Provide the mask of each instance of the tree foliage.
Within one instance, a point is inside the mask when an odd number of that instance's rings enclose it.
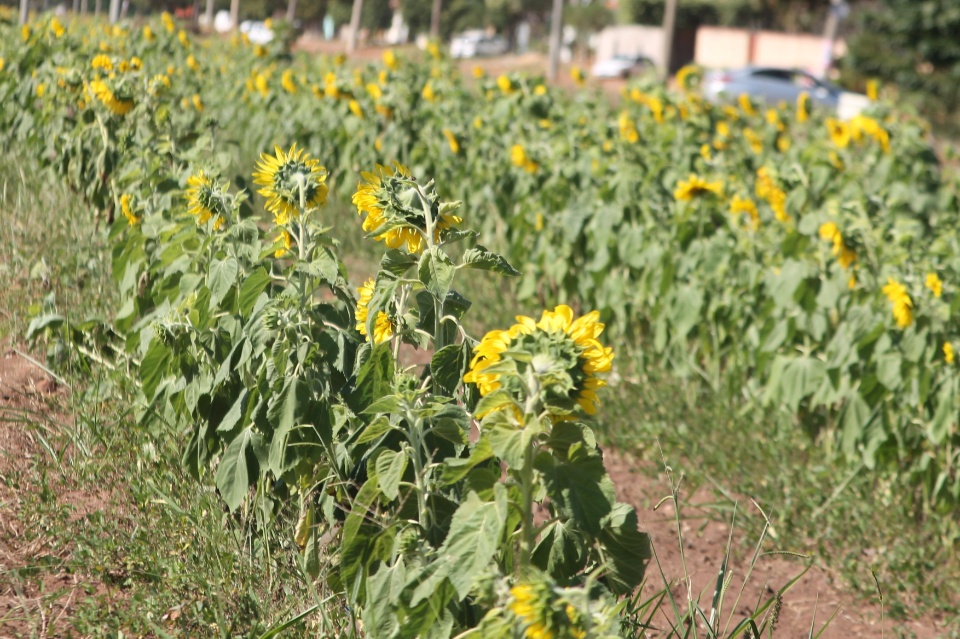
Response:
[[[928,117],[940,122],[956,113],[956,106],[960,97],[960,39],[956,38],[960,30],[960,6],[954,0],[930,0],[923,2],[912,0],[885,0],[872,9],[862,12],[859,17],[855,37],[851,38],[847,64],[848,69],[864,77],[873,77],[896,84],[904,92],[921,97],[921,108]]]

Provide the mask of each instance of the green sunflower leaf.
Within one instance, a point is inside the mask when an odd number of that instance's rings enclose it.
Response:
[[[511,277],[521,276],[521,272],[515,268],[502,256],[492,252],[482,246],[478,245],[474,248],[470,249],[464,253],[460,267],[470,268],[488,271]]]

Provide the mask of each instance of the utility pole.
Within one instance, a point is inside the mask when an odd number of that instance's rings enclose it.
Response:
[[[347,43],[347,53],[352,54],[356,48],[363,5],[363,0],[354,0]]]
[[[110,24],[114,24],[118,21],[120,5],[120,0],[110,0],[109,7],[109,14],[108,16]]]
[[[231,0],[231,7],[230,11],[232,26],[232,30],[235,32],[239,30],[239,25],[240,5],[239,0]]]
[[[204,14],[205,18],[206,28],[211,31],[213,30],[214,11],[214,0],[206,0],[205,12]]]
[[[553,4],[549,45],[549,64],[547,77],[550,82],[556,82],[558,77],[562,34],[563,10],[564,0],[554,0]]]
[[[29,0],[20,0],[20,6],[19,23],[23,25],[27,23],[29,18]]]
[[[431,39],[438,39],[440,34],[440,17],[442,6],[442,0],[433,0],[431,17],[430,32]]]
[[[677,6],[677,0],[666,0],[662,30],[663,36],[663,58],[664,74],[668,78],[671,70],[673,46]]]
[[[849,10],[849,5],[843,0],[830,0],[830,6],[823,37],[823,45],[824,49],[823,54],[821,77],[826,77],[832,62],[833,56],[833,51],[837,36],[840,22],[847,14]]]

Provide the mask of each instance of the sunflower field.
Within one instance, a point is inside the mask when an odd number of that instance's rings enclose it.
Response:
[[[357,65],[341,58],[293,57],[284,45],[197,39],[165,14],[157,22],[108,26],[42,17],[20,28],[7,14],[0,29],[0,138],[70,187],[111,241],[113,275],[122,301],[113,317],[74,328],[56,314],[36,315],[28,331],[54,344],[97,341],[100,351],[134,371],[141,387],[139,420],[159,436],[182,438],[183,463],[197,478],[210,474],[229,510],[242,509],[267,528],[282,511],[296,512],[292,542],[307,571],[346,599],[370,636],[620,636],[629,620],[623,599],[642,582],[650,549],[632,508],[617,501],[596,444],[607,374],[625,375],[654,363],[790,420],[842,460],[909,482],[934,509],[949,509],[960,496],[960,375],[954,349],[960,346],[960,259],[957,180],[944,174],[924,123],[881,102],[849,121],[835,120],[808,103],[762,106],[745,97],[724,107],[701,99],[696,69],[681,72],[676,91],[649,80],[633,83],[615,101],[585,86],[570,93],[520,75],[487,76],[479,68],[465,78],[435,45],[420,57],[387,52],[377,64]],[[471,335],[469,327],[485,319],[455,284],[465,270],[513,279],[524,306],[514,324]],[[337,238],[359,234],[382,249],[372,277],[351,279]]]

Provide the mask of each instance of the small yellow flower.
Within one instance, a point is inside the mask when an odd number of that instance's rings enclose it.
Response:
[[[435,101],[437,96],[430,82],[427,82],[424,87],[421,94],[424,99],[429,102]]]
[[[382,58],[385,65],[389,70],[394,71],[399,68],[399,61],[395,53],[392,49],[387,49],[383,54]]]
[[[943,347],[944,359],[947,364],[953,364],[955,360],[955,352],[953,347],[950,342],[944,342]]]
[[[194,94],[191,99],[192,104],[195,109],[199,112],[203,112],[205,107],[203,103],[199,94]]]
[[[129,194],[122,194],[120,197],[121,212],[131,226],[133,226],[139,223],[140,219],[134,212],[132,206],[132,196]]]
[[[355,328],[364,338],[368,335],[366,325],[369,315],[369,306],[375,291],[375,282],[371,277],[358,290],[359,298],[355,313],[356,323]],[[379,311],[374,324],[374,333],[373,340],[375,344],[380,344],[389,340],[394,334],[394,328],[388,315],[384,311]]]
[[[940,298],[942,294],[943,282],[935,272],[926,273],[925,285],[933,294],[935,298]]]
[[[511,147],[511,161],[513,165],[523,169],[528,173],[532,174],[537,172],[539,168],[539,164],[532,160],[528,155],[524,147],[520,144],[516,144]]]
[[[497,79],[497,84],[503,94],[508,95],[514,92],[515,90],[513,83],[509,77],[505,75],[500,75]]]
[[[638,143],[640,137],[634,121],[626,110],[620,113],[618,120],[618,128],[622,139],[632,144]]]
[[[678,182],[677,187],[674,192],[675,199],[679,201],[689,201],[696,197],[708,195],[722,196],[723,189],[723,185],[721,181],[708,182],[704,179],[694,174],[690,174],[689,179],[685,181]]]
[[[200,66],[197,60],[193,54],[189,54],[186,60],[187,67],[195,72],[199,72]]]
[[[585,85],[586,79],[585,75],[582,69],[578,66],[573,66],[570,71],[570,76],[576,86],[581,87]]]
[[[879,97],[879,81],[876,79],[869,79],[866,84],[866,94],[869,100],[873,101],[877,101]]]
[[[537,96],[542,96],[547,94],[547,87],[542,84],[538,84],[534,89],[534,94]]]
[[[99,55],[95,56],[91,62],[91,67],[95,70],[101,70],[109,72],[109,71],[113,70],[113,64],[109,56],[100,53]]]
[[[809,118],[809,95],[805,90],[798,95],[796,108],[797,120],[800,123],[805,123]]]
[[[281,86],[288,94],[296,94],[298,90],[294,76],[294,75],[291,69],[286,69],[281,76]]]
[[[892,312],[898,327],[902,329],[909,327],[913,321],[913,304],[912,300],[908,294],[905,286],[890,278],[882,290],[884,294],[892,304]]]
[[[483,68],[477,65],[472,68],[472,74],[475,79],[480,79],[484,77],[485,73]]]
[[[759,228],[760,220],[757,205],[749,198],[738,195],[733,196],[730,202],[730,213],[735,216],[745,212],[750,219],[750,226],[755,230]]]
[[[839,148],[846,148],[849,144],[851,137],[851,132],[849,126],[845,123],[839,120],[832,118],[827,118],[826,123],[831,141],[833,145]]]
[[[180,30],[178,33],[178,39],[181,45],[185,48],[189,48],[191,43],[190,42],[188,34],[185,30]]]
[[[52,33],[54,34],[55,38],[60,38],[65,34],[66,30],[60,22],[56,17],[52,18],[49,26]]]
[[[748,116],[754,116],[758,114],[749,95],[743,93],[738,96],[738,103],[743,113]]]
[[[450,129],[445,128],[441,131],[446,138],[450,149],[453,154],[458,154],[460,150],[460,146],[458,141],[453,133]]]
[[[289,253],[292,246],[292,235],[287,230],[283,229],[278,239],[282,242],[282,246],[276,249],[273,256],[278,259],[285,257]]]
[[[365,116],[362,108],[358,101],[352,98],[349,102],[349,108],[352,113],[357,117],[361,119]]]

